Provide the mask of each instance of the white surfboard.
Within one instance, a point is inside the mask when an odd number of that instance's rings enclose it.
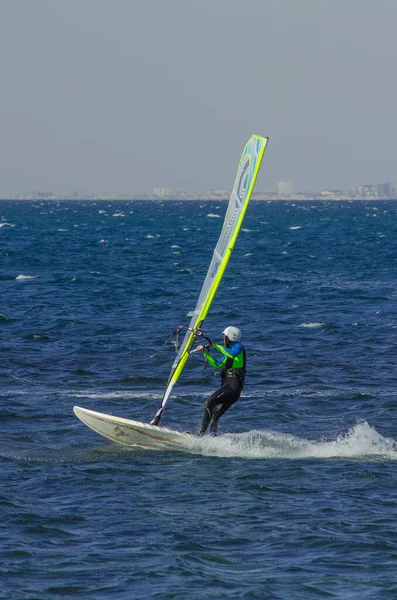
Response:
[[[102,413],[76,406],[75,405],[73,409],[76,416],[86,425],[99,434],[119,444],[126,446],[130,446],[151,449],[189,450],[200,440],[190,434],[119,417]]]

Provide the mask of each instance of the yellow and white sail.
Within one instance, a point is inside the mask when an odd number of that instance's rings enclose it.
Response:
[[[211,262],[186,334],[174,361],[162,402],[151,424],[157,425],[160,419],[166,403],[176,382],[180,376],[197,336],[197,332],[202,326],[224,273],[241,227],[255,183],[266,147],[268,139],[254,134],[248,141],[244,149],[239,162],[237,173],[220,236],[214,251]]]

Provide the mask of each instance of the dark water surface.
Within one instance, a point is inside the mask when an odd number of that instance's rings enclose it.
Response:
[[[75,405],[149,422],[159,405],[174,356],[173,347],[161,345],[176,326],[188,324],[227,209],[225,202],[108,202],[0,201],[0,467],[0,598],[11,600],[74,598],[127,600],[134,599],[397,599],[397,285],[397,201],[357,202],[252,202],[234,252],[206,322],[206,332],[220,342],[222,328],[233,323],[242,329],[250,367],[242,399],[220,420],[220,437],[204,439],[200,454],[124,449],[98,436],[76,419],[71,408]],[[198,429],[204,400],[218,385],[217,377],[197,353],[191,357],[161,419],[164,426],[191,431]]]

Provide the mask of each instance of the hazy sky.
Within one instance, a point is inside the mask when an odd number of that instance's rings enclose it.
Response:
[[[397,48],[396,44],[397,0],[0,0],[0,197],[22,194],[33,188],[61,193],[135,194],[148,191],[157,186],[202,193],[211,188],[231,188],[241,150],[252,132],[271,137],[257,185],[257,191],[275,187],[278,181],[292,180],[296,190],[348,187],[381,181],[397,182]]]

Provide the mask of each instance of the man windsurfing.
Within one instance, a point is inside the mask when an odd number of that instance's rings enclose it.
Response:
[[[202,423],[197,435],[202,438],[209,426],[211,435],[217,436],[217,424],[220,417],[239,399],[244,383],[246,372],[246,352],[244,347],[241,343],[241,330],[233,326],[229,326],[223,331],[224,337],[224,347],[211,341],[204,345],[199,345],[196,350],[201,351],[209,364],[216,369],[221,369],[220,373],[222,385],[217,391],[215,391],[205,403]],[[208,351],[209,345],[220,352],[222,356],[216,360]]]

